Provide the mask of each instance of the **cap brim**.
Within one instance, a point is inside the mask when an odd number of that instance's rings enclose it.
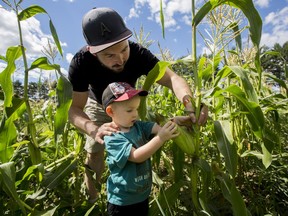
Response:
[[[122,101],[128,100],[130,99],[137,95],[142,96],[147,96],[148,94],[148,92],[144,90],[131,90],[127,92],[126,92],[118,98],[113,101],[119,101],[117,102]]]
[[[108,43],[102,45],[94,46],[89,46],[89,49],[90,53],[94,54],[104,50],[122,41],[127,39],[132,36],[132,35],[131,31],[127,31],[123,34],[125,35],[121,37],[121,39]]]

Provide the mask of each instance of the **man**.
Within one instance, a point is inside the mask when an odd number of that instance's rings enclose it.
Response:
[[[83,34],[87,43],[88,44],[75,54],[71,62],[69,70],[69,79],[73,87],[72,104],[69,111],[69,118],[70,122],[87,135],[85,149],[87,152],[86,165],[96,173],[96,180],[99,184],[104,167],[104,153],[103,136],[112,134],[117,131],[117,127],[106,114],[102,107],[101,101],[102,93],[108,84],[116,81],[127,82],[134,87],[138,78],[143,75],[147,75],[159,60],[148,50],[135,43],[128,40],[133,34],[125,25],[123,20],[117,12],[109,8],[94,8],[84,15],[82,22]],[[173,90],[177,98],[183,102],[186,108],[191,114],[185,119],[196,123],[193,107],[191,102],[192,94],[190,88],[184,79],[179,76],[168,68],[165,73],[158,83]],[[86,169],[85,176],[85,180],[91,202],[96,201],[97,195],[97,190],[93,182],[93,179],[88,169]],[[198,124],[202,125],[206,122],[208,115],[208,108],[204,106],[199,117]]]

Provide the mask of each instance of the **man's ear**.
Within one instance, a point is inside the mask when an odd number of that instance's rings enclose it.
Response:
[[[111,117],[112,117],[113,113],[113,110],[111,106],[107,106],[105,112],[106,110],[107,115]]]
[[[86,49],[93,55],[96,56],[98,55],[95,53],[91,53],[90,50],[90,46],[87,45]]]

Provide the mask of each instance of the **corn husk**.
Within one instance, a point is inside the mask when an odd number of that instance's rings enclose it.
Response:
[[[190,131],[184,126],[179,126],[178,124],[177,129],[180,134],[175,138],[173,138],[173,142],[184,152],[191,155],[194,154],[195,150],[195,145],[194,134],[194,130]],[[167,122],[167,119],[163,118],[165,117],[161,115],[160,114],[148,112],[149,115],[148,116],[150,121],[156,121],[158,124],[163,125]]]
[[[193,133],[192,131],[188,131],[186,127],[180,126],[178,126],[178,132],[181,134],[175,138],[173,138],[173,140],[183,152],[184,152],[191,155],[194,154],[195,150],[195,147]]]

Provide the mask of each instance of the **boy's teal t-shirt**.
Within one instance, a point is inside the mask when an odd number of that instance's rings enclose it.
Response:
[[[104,140],[107,153],[107,157],[106,161],[108,165],[110,172],[107,182],[108,202],[119,206],[129,205],[141,202],[148,198],[150,194],[152,183],[152,171],[150,159],[147,160],[142,163],[136,163],[128,161],[128,160],[132,146],[136,148],[146,144],[150,139],[152,128],[155,123],[151,122],[147,122],[137,121],[129,132],[123,132],[115,133],[110,136],[105,136]]]

